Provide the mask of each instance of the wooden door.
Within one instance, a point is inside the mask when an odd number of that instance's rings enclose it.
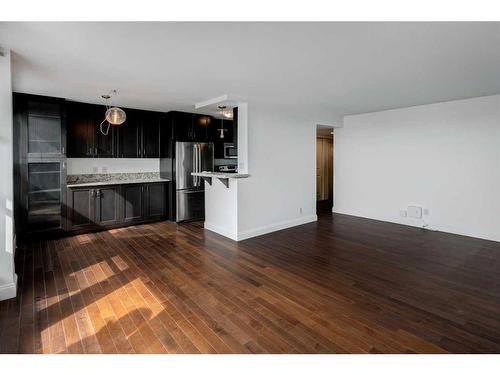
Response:
[[[318,137],[317,140],[316,176],[317,196],[317,200],[322,200],[333,199],[333,139]]]

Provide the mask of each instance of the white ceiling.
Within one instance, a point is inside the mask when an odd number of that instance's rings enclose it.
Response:
[[[170,109],[193,110],[195,103],[224,94],[240,97],[255,105],[264,105],[317,117],[318,122],[336,118],[340,115],[360,113],[500,93],[500,23],[0,23],[0,43],[13,51],[13,86],[15,91],[50,95],[91,102],[100,102],[100,95],[114,88],[119,91],[116,105],[165,111]]]

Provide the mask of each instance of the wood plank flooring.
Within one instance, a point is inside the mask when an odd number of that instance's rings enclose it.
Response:
[[[428,231],[322,211],[318,222],[293,228],[237,243],[203,229],[200,223],[178,225],[168,222],[143,225],[53,240],[38,240],[26,244],[16,255],[19,290],[18,298],[0,302],[0,352],[9,353],[500,353],[500,243]]]

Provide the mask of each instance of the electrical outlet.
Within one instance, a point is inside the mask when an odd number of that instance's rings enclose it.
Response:
[[[302,214],[302,210],[303,211],[301,206],[299,209],[299,213]]]
[[[423,210],[423,214],[427,216],[428,214],[429,216],[429,209],[425,208]]]
[[[405,210],[401,210],[400,213],[400,217],[407,217],[407,211]]]

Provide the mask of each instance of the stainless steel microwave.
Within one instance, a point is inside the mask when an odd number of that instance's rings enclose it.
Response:
[[[224,143],[224,158],[229,159],[234,159],[238,158],[238,155],[237,148],[234,143]]]

